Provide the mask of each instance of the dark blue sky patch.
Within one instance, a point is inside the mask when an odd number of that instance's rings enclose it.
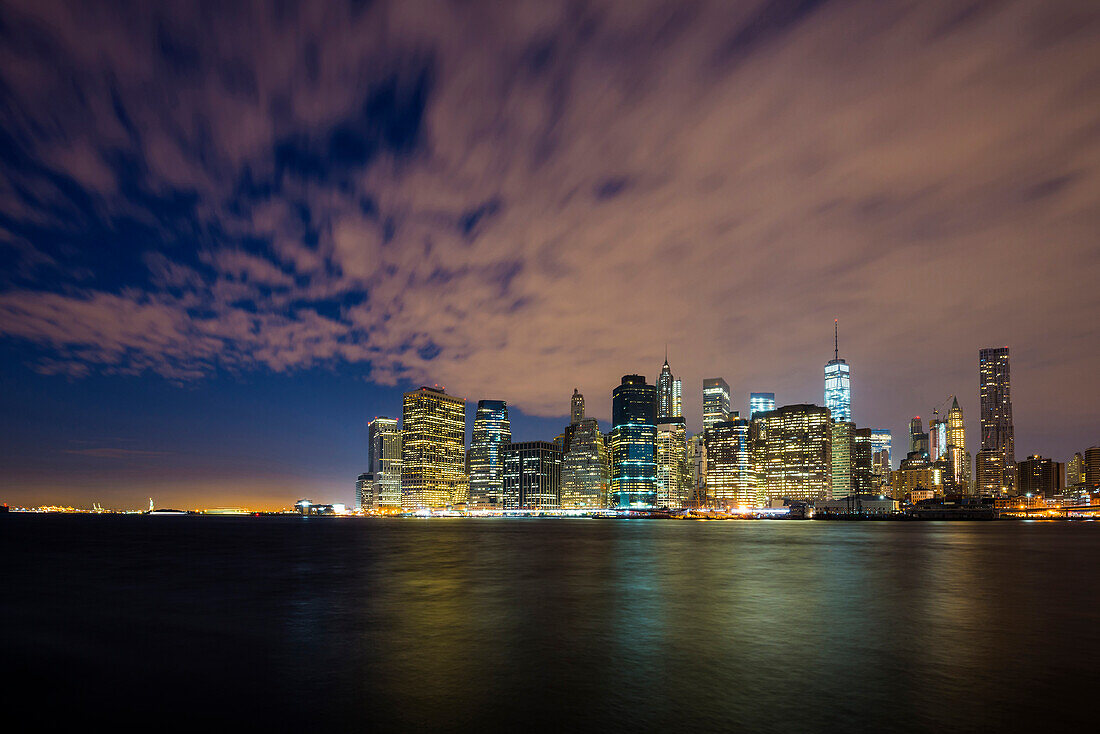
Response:
[[[594,195],[597,200],[603,201],[615,198],[626,190],[630,183],[628,178],[621,176],[604,179],[594,187]]]
[[[719,49],[717,61],[722,64],[738,63],[754,53],[762,47],[795,28],[829,0],[768,0],[753,13],[728,39]]]
[[[463,236],[470,238],[476,234],[475,230],[485,222],[498,214],[502,208],[502,202],[499,197],[495,197],[478,206],[463,213],[459,218],[458,227]]]

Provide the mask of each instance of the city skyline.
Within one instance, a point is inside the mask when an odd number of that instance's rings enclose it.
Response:
[[[516,440],[545,440],[558,434],[574,387],[589,396],[589,415],[609,420],[608,387],[634,372],[654,383],[666,349],[689,429],[699,426],[702,379],[724,377],[742,417],[751,391],[773,392],[778,404],[820,404],[822,367],[835,354],[829,319],[845,323],[841,355],[852,368],[852,418],[858,427],[889,428],[900,454],[907,422],[958,394],[974,458],[982,437],[974,362],[977,349],[1011,345],[1015,458],[1039,454],[1063,461],[1095,442],[1100,346],[1092,336],[1100,295],[1087,286],[1098,277],[1100,98],[1083,92],[1100,69],[1095,3],[1025,0],[960,9],[948,0],[905,5],[824,2],[512,4],[402,2],[119,7],[112,4],[11,0],[0,13],[0,431],[0,499],[142,505],[150,494],[167,503],[281,506],[298,495],[351,499],[351,478],[363,473],[367,418],[399,415],[403,392],[437,383],[466,398],[468,433],[477,399],[506,399]]]

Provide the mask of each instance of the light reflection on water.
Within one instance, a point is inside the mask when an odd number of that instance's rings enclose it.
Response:
[[[728,729],[795,731],[847,728],[886,730],[984,730],[1086,720],[1082,707],[1050,707],[1048,702],[1092,680],[1100,644],[1098,574],[1081,560],[1100,558],[1100,526],[1090,523],[945,523],[707,522],[556,520],[387,520],[271,518],[11,517],[0,520],[0,547],[8,569],[0,650],[22,676],[21,696],[61,687],[77,702],[125,698],[132,713],[163,699],[198,701],[226,721],[271,716],[281,725],[451,729],[493,728]]]

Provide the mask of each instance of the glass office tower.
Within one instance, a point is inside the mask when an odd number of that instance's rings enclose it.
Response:
[[[829,499],[831,491],[831,423],[828,409],[817,405],[797,404],[781,407],[758,416],[755,452],[758,458],[758,473],[764,484],[764,490],[769,500],[780,498],[800,500]]]
[[[461,398],[447,395],[442,388],[422,386],[418,389],[404,394],[402,429],[402,460],[401,477],[402,507],[406,509],[434,509],[467,502],[468,482],[465,471],[465,401]]]
[[[851,421],[851,402],[850,369],[845,360],[839,358],[838,341],[838,323],[835,321],[835,332],[834,359],[828,362],[824,369],[824,401],[833,421]]]
[[[987,461],[985,466],[992,472],[999,465],[1003,473],[1001,494],[1013,495],[1015,491],[1014,429],[1010,388],[1009,348],[984,348],[979,353],[981,447],[983,452],[999,454],[999,460]],[[987,472],[986,480],[990,480],[993,474]]]
[[[727,420],[730,410],[730,387],[723,378],[705,378],[703,382],[703,424],[704,430],[718,422]]]
[[[717,423],[705,432],[707,462],[706,467],[706,486],[715,506],[726,509],[755,508],[764,505],[766,499],[758,478],[752,459],[751,422],[741,417]]]
[[[690,500],[691,490],[691,472],[687,460],[687,438],[684,418],[668,418],[657,425],[657,506],[673,509],[681,508]]]
[[[638,508],[655,507],[657,499],[656,462],[656,387],[647,384],[643,375],[626,375],[613,392],[612,419],[613,426],[610,434],[611,462],[611,506],[619,508]]]
[[[469,466],[470,508],[475,509],[502,509],[503,480],[500,450],[502,446],[511,442],[511,435],[507,404],[502,400],[480,400],[475,415],[469,452]]]
[[[368,472],[374,485],[371,489],[374,508],[385,508],[396,509],[401,506],[402,436],[395,418],[377,417],[368,424]]]
[[[758,414],[770,411],[776,408],[775,393],[755,392],[750,394],[750,399],[749,403],[750,411],[750,420],[754,419]]]
[[[658,397],[657,414],[658,421],[664,422],[668,419],[682,417],[682,381],[673,376],[666,358],[661,371],[657,379],[657,393]]]

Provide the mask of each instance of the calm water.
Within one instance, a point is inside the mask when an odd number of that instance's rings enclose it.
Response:
[[[0,658],[17,683],[4,685],[5,711],[21,702],[85,707],[90,721],[172,711],[163,721],[375,729],[578,728],[674,731],[689,728],[755,731],[1048,729],[1059,722],[1089,727],[1100,656],[1100,523],[931,523],[710,522],[556,520],[373,520],[318,518],[85,517],[0,515],[4,587],[0,603]]]

